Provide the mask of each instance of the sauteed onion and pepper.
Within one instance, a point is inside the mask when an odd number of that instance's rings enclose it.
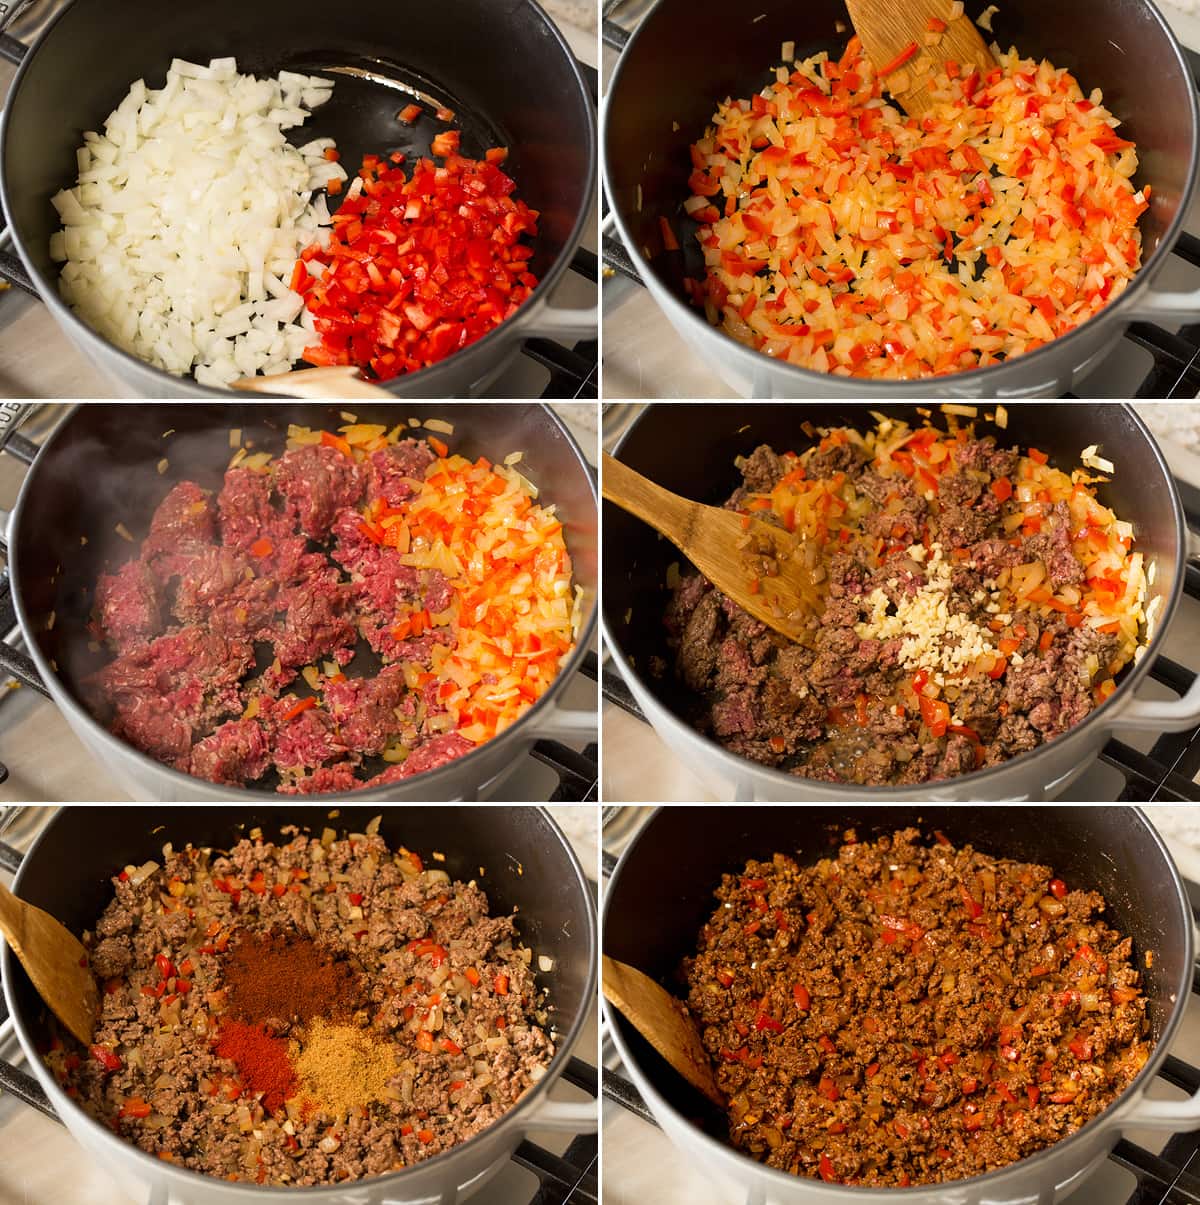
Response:
[[[809,620],[809,637],[796,644],[767,629],[695,573],[669,573],[672,596],[664,618],[676,676],[693,694],[692,720],[701,730],[741,756],[806,777],[878,785],[915,783],[968,773],[1038,747],[1079,723],[1115,691],[1118,672],[1138,655],[1162,600],[1146,600],[1155,573],[1134,546],[1134,527],[1098,501],[1096,489],[1114,468],[1094,447],[1083,449],[1083,467],[1064,472],[1037,447],[1005,447],[953,413],[974,407],[950,407],[948,430],[927,422],[917,430],[882,416],[874,430],[805,428],[812,445],[800,452],[762,447],[737,462],[743,482],[725,505],[798,534],[800,555],[825,598]],[[661,659],[651,668],[664,675],[669,667]]]
[[[732,337],[766,354],[815,371],[875,378],[914,378],[983,368],[1032,351],[1087,321],[1125,288],[1142,261],[1138,218],[1149,206],[1150,186],[1131,183],[1138,166],[1135,144],[1121,136],[1098,88],[1086,95],[1069,71],[993,47],[999,64],[983,77],[938,53],[947,21],[932,17],[922,45],[915,43],[877,72],[853,37],[839,59],[822,54],[797,62],[789,42],[770,81],[753,97],[721,102],[704,137],[694,143],[685,215],[697,222],[706,278],[687,282],[693,301]],[[934,104],[924,117],[906,116],[884,98],[926,80]],[[678,235],[664,217],[661,234],[666,250],[679,249]],[[947,20],[964,20],[961,2],[948,6]]]
[[[850,829],[836,854],[805,868],[782,852],[723,877],[714,911],[684,968],[690,1006],[729,1102],[729,1135],[735,1147],[777,1169],[834,1183],[904,1187],[976,1176],[1037,1152],[1072,1133],[1111,1104],[1143,1067],[1152,1046],[1132,943],[1104,919],[1105,901],[1098,893],[1064,881],[1049,868],[955,846],[939,832],[928,842],[913,828],[861,843]]]

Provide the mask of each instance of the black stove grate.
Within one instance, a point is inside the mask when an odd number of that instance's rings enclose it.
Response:
[[[529,1205],[598,1205],[598,1135],[582,1134],[573,1138],[562,1155],[557,1155],[528,1140],[522,1141],[510,1157],[515,1163],[537,1177],[538,1185]],[[38,1082],[28,1072],[0,1058],[0,1093],[5,1093],[36,1109],[55,1122],[60,1120]],[[582,1059],[571,1056],[562,1074],[562,1080],[595,1098],[598,1094],[598,1070]],[[17,849],[0,840],[0,870],[13,874],[19,869],[23,856]],[[9,1019],[5,1000],[0,995],[0,1024]]]
[[[1195,780],[1200,774],[1200,725],[1182,732],[1165,733],[1158,738],[1148,753],[1140,751],[1116,739],[1111,739],[1100,753],[1100,761],[1123,774],[1126,784],[1115,801],[1133,803],[1167,803],[1200,802],[1200,785]],[[1198,676],[1195,672],[1160,654],[1150,667],[1149,677],[1179,696],[1185,694]],[[641,721],[648,721],[617,671],[608,668],[603,672],[602,686],[604,698]],[[1200,489],[1176,479],[1189,528],[1200,536]],[[1200,601],[1200,570],[1189,566],[1185,574],[1184,591],[1187,598]]]
[[[1119,1140],[1108,1157],[1114,1164],[1133,1175],[1137,1183],[1125,1205],[1200,1205],[1200,1130],[1172,1135],[1158,1155],[1126,1139]],[[606,1065],[603,1073],[602,1096],[657,1128],[658,1123],[636,1087],[623,1073],[613,1070]],[[1200,1069],[1169,1054],[1158,1074],[1158,1078],[1191,1096],[1200,1090]],[[1188,883],[1194,919],[1200,925],[1200,886]],[[617,859],[605,851],[603,858],[603,872],[606,882],[615,870]],[[1200,998],[1200,969],[1199,965],[1193,972],[1192,995]],[[1087,1200],[1082,1189],[1075,1189],[1067,1203]],[[609,1035],[604,1035],[605,1050],[615,1056]]]
[[[599,755],[597,742],[589,743],[581,753],[557,741],[542,739],[533,746],[531,756],[557,774],[559,780],[546,802],[593,802],[598,799],[599,781]],[[48,693],[32,660],[21,648],[6,642],[7,638],[19,639],[19,630],[8,567],[0,568],[0,695],[5,690],[3,679],[7,676],[48,698]],[[27,465],[31,464],[39,449],[36,443],[18,433],[12,435],[4,446],[4,451],[12,454]],[[581,663],[580,673],[594,683],[599,673],[596,655],[589,651]],[[8,779],[8,768],[0,762],[0,785]],[[0,540],[0,554],[7,552]]]
[[[1151,355],[1152,365],[1131,396],[1140,399],[1194,399],[1200,391],[1200,324],[1186,325],[1175,334],[1152,323],[1134,322],[1125,332],[1124,339]],[[639,272],[621,239],[615,234],[605,234],[602,241],[603,262],[607,271],[624,276],[638,285],[643,285]],[[624,47],[632,33],[613,18],[624,0],[605,0],[602,34],[605,45],[620,52]],[[1194,268],[1200,268],[1200,238],[1184,231],[1171,249],[1173,254]],[[1184,52],[1196,86],[1200,91],[1200,54],[1184,46]],[[607,214],[607,197],[603,202]]]

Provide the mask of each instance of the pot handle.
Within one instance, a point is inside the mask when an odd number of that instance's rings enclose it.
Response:
[[[6,250],[0,250],[0,278],[6,281],[11,285],[36,298],[40,298],[40,294],[19,258],[11,252]],[[6,35],[0,35],[0,42],[4,39]]]
[[[1178,321],[1195,322],[1200,313],[1200,291],[1184,292],[1155,292],[1149,289],[1141,299],[1132,305],[1123,317],[1151,320],[1161,322]]]
[[[1185,731],[1200,722],[1200,676],[1186,694],[1177,700],[1165,701],[1140,700],[1135,698],[1114,714],[1113,722],[1124,728],[1152,731],[1156,733]]]
[[[554,706],[549,708],[545,716],[538,719],[537,726],[537,736],[568,740],[574,738],[587,737],[595,741],[597,730],[597,712],[593,709],[568,709]]]
[[[1179,1132],[1200,1129],[1200,1092],[1185,1099],[1172,1101],[1142,1098],[1126,1113],[1121,1116],[1119,1124],[1122,1130],[1139,1128]]]
[[[525,1128],[575,1133],[596,1133],[599,1126],[599,1107],[596,1099],[580,1102],[568,1102],[545,1099],[525,1118]]]
[[[52,1120],[61,1121],[40,1084],[30,1074],[4,1060],[0,1060],[0,1092],[6,1093],[39,1111]]]
[[[598,307],[578,308],[557,308],[547,304],[534,311],[519,329],[521,337],[544,337],[558,341],[566,339],[596,339],[599,317]]]

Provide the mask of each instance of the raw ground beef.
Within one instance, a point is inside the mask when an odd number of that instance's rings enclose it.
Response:
[[[403,662],[428,672],[435,647],[453,643],[453,626],[435,626],[416,638],[394,639],[396,619],[411,609],[445,613],[454,598],[443,573],[404,566],[398,553],[365,537],[359,508],[383,497],[391,506],[415,494],[435,456],[424,440],[409,439],[375,453],[360,465],[330,445],[304,446],[285,453],[266,472],[237,467],[228,470],[216,500],[192,481],[175,485],[156,511],[138,557],[99,577],[90,630],[117,655],[86,684],[93,707],[116,734],[168,765],[220,783],[235,785],[268,779],[282,792],[308,793],[387,783],[444,764],[474,747],[427,724],[446,709],[404,674]],[[340,670],[369,648],[383,667],[373,676],[326,680],[329,710],[305,710],[300,694],[284,694],[305,667]],[[379,758],[394,738],[409,761],[364,766],[364,758]]]
[[[741,756],[806,777],[871,785],[906,784],[942,779],[1005,761],[1070,729],[1095,708],[1094,686],[1117,654],[1118,640],[1089,627],[1019,612],[1015,657],[999,681],[968,682],[954,706],[960,731],[935,735],[915,707],[904,717],[895,712],[899,691],[915,674],[897,661],[901,641],[859,637],[855,629],[868,613],[871,593],[881,588],[895,604],[926,585],[926,567],[910,558],[910,546],[922,542],[964,552],[956,563],[948,608],[984,628],[992,619],[985,587],[1002,569],[1041,560],[1053,587],[1082,582],[1085,573],[1071,546],[1072,528],[1065,504],[1045,505],[1042,531],[1009,537],[1001,525],[1002,507],[991,485],[1016,473],[1019,457],[989,437],[959,442],[933,505],[904,477],[880,477],[857,444],[845,443],[813,452],[803,463],[807,481],[841,475],[870,506],[864,530],[890,549],[875,569],[853,541],[827,555],[828,586],[823,613],[814,620],[811,647],[792,643],[735,606],[696,572],[685,573],[673,591],[664,618],[676,676],[697,697],[690,718],[697,728]],[[725,505],[741,510],[750,493],[767,494],[797,462],[763,445],[739,463],[744,482]],[[771,510],[755,512],[770,522]]]
[[[392,854],[379,836],[317,840],[292,830],[282,845],[251,836],[227,854],[191,848],[168,853],[162,867],[143,877],[125,872],[113,879],[115,896],[86,940],[95,974],[106,983],[91,1052],[67,1035],[46,1058],[54,1073],[90,1114],[131,1143],[180,1165],[224,1179],[283,1185],[318,1185],[383,1174],[439,1154],[497,1121],[541,1075],[555,1051],[528,950],[520,945],[513,916],[491,916],[482,887],[455,881],[404,849]],[[243,1086],[234,1063],[215,1054],[225,1007],[225,949],[241,934],[305,934],[363,978],[365,991],[355,1022],[394,1047],[397,1067],[385,1100],[371,1102],[360,1117],[338,1118],[293,1097],[271,1116]],[[304,1043],[305,1023],[281,1017],[280,1036]],[[143,1117],[121,1109],[131,1097],[151,1106]],[[429,976],[441,967],[448,971],[433,1001]],[[435,1013],[437,1045],[421,1038]],[[169,961],[171,974],[163,993],[160,956]]]
[[[804,868],[782,853],[723,878],[716,910],[700,935],[697,955],[684,964],[688,1001],[729,1102],[729,1136],[738,1148],[777,1169],[828,1181],[892,1187],[958,1180],[1004,1166],[1064,1138],[1111,1104],[1132,1082],[1152,1048],[1130,942],[1104,921],[1101,895],[1056,879],[1051,868],[998,858],[908,829],[862,844],[849,832],[837,856]]]

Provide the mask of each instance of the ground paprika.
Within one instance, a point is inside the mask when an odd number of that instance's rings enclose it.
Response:
[[[268,1033],[264,1027],[231,1020],[222,1023],[215,1051],[221,1057],[231,1059],[235,1064],[247,1091],[253,1094],[263,1093],[262,1104],[268,1115],[278,1109],[295,1092],[295,1075],[289,1056],[287,1042]]]

